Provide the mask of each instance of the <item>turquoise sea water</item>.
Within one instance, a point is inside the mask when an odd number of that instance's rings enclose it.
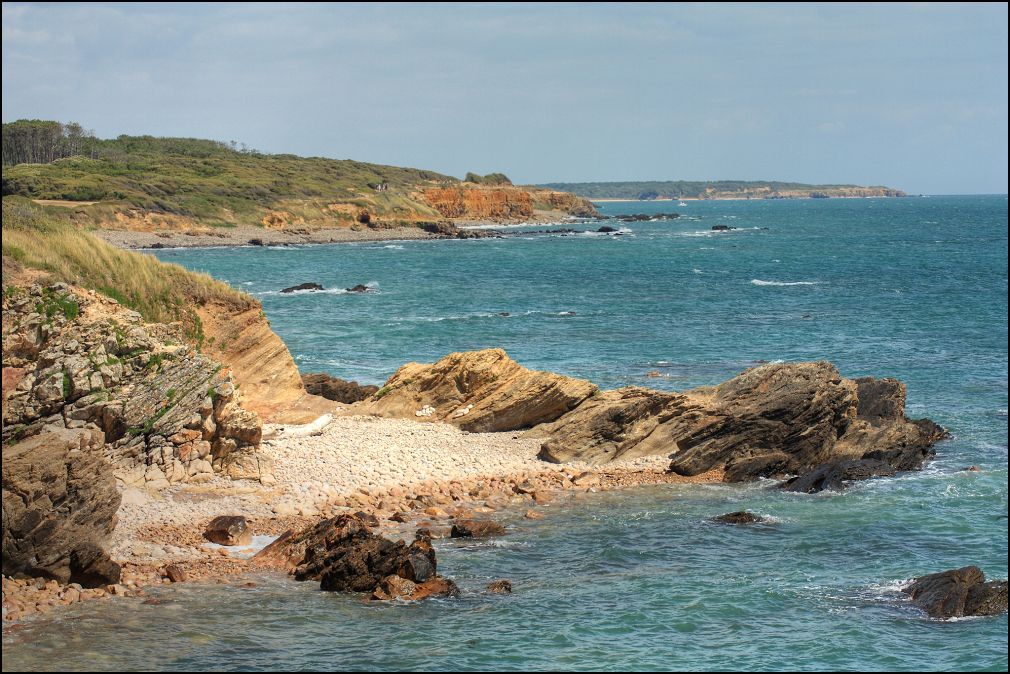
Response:
[[[679,221],[630,223],[624,235],[529,236],[495,240],[371,243],[307,247],[158,251],[158,256],[214,275],[256,295],[302,369],[379,384],[406,360],[430,361],[456,350],[500,346],[525,365],[589,378],[606,387],[633,384],[678,389],[721,381],[762,360],[831,359],[846,376],[894,376],[908,383],[908,414],[931,417],[954,433],[923,472],[858,484],[843,494],[788,495],[757,485],[652,487],[583,497],[553,505],[545,521],[511,520],[509,535],[487,546],[439,541],[439,567],[465,589],[462,600],[375,606],[279,579],[262,578],[255,589],[174,587],[165,606],[120,602],[80,607],[59,622],[39,621],[5,637],[3,668],[332,669],[997,669],[1007,669],[1007,617],[942,622],[927,620],[894,591],[905,578],[974,563],[994,578],[1007,578],[1007,200],[1006,196],[838,200],[605,204],[604,213],[680,211]],[[744,528],[711,525],[709,516],[747,508],[775,518],[773,525]],[[280,295],[278,289],[310,280],[334,289],[371,282],[377,290],[361,295],[334,292]],[[517,592],[505,599],[480,593],[486,581],[510,577]],[[712,233],[713,224],[739,229]]]

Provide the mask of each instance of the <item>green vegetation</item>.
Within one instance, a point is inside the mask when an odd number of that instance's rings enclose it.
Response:
[[[376,399],[380,399],[386,395],[391,391],[391,386],[383,386],[374,394]]]
[[[62,391],[64,399],[69,399],[71,395],[72,391],[72,381],[69,375],[65,371],[62,375]]]
[[[470,172],[465,175],[465,182],[494,186],[513,185],[512,181],[504,174],[500,173],[492,173],[483,176]]]
[[[868,190],[890,192],[882,196],[905,196],[898,190],[878,186],[866,188],[854,185],[815,185],[789,182],[769,181],[647,181],[568,183],[551,183],[537,186],[563,191],[573,192],[579,196],[591,199],[643,199],[668,198],[672,199],[687,198],[743,197],[768,198],[795,196],[811,196],[811,192],[818,192],[826,196],[849,196],[853,191]]]
[[[40,207],[23,198],[9,197],[3,200],[2,252],[5,275],[19,265],[47,272],[56,280],[96,290],[139,312],[149,321],[166,322],[181,320],[195,337],[202,337],[203,330],[196,308],[214,300],[243,310],[257,306],[254,299],[206,275],[189,271],[178,265],[164,263],[151,256],[118,249],[73,226],[65,209]],[[48,316],[60,311],[70,319],[80,310],[74,302],[54,298],[41,303]],[[117,326],[117,342],[126,338]]]
[[[110,140],[91,139],[85,153],[7,167],[7,157],[23,159],[22,153],[8,152],[8,126],[44,124],[61,128],[57,122],[20,122],[4,126],[4,156],[3,195],[19,195],[33,199],[71,201],[97,201],[101,204],[75,206],[76,217],[85,225],[99,225],[114,221],[114,214],[135,210],[162,215],[189,218],[208,226],[232,226],[236,224],[259,224],[274,211],[283,211],[289,224],[319,220],[356,222],[361,210],[386,217],[438,214],[410,196],[420,186],[459,182],[456,178],[429,171],[333,159],[261,154],[212,140],[123,136]]]
[[[70,296],[66,294],[60,294],[47,288],[43,292],[43,298],[34,306],[37,312],[44,315],[49,319],[54,318],[57,314],[61,314],[68,320],[73,320],[79,315],[80,307],[78,303]]]

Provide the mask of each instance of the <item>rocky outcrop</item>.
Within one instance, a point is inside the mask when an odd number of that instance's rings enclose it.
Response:
[[[362,404],[362,411],[381,416],[410,418],[451,423],[466,431],[481,432],[518,430],[556,419],[594,394],[599,389],[590,382],[546,372],[528,370],[514,361],[500,348],[452,354],[433,364],[408,363],[399,369],[376,394]]]
[[[51,427],[75,429],[92,428],[104,433],[104,453],[123,482],[161,489],[171,483],[206,480],[214,470],[223,470],[230,455],[253,451],[262,437],[259,417],[241,406],[230,373],[189,345],[179,326],[143,323],[140,315],[92,292],[58,284],[47,288],[6,286],[3,307],[3,371],[16,373],[17,384],[5,391],[3,403],[3,442],[21,441]]]
[[[450,538],[483,538],[504,535],[506,532],[504,526],[496,522],[488,520],[467,520],[457,520],[452,527],[450,533]]]
[[[986,616],[997,615],[1007,611],[1008,594],[1006,580],[986,582],[984,574],[977,566],[969,566],[959,569],[946,571],[921,577],[901,590],[909,595],[912,601],[926,612],[932,618],[945,619],[969,616]]]
[[[298,292],[313,291],[319,291],[324,290],[323,286],[317,283],[311,282],[299,284],[293,286],[284,288],[279,292],[287,294]]]
[[[827,464],[842,461],[879,461],[894,470],[916,470],[932,453],[932,443],[945,436],[945,430],[927,420],[911,421],[904,417],[905,387],[893,379],[844,379],[829,362],[772,364],[756,367],[721,385],[677,393],[665,393],[634,387],[601,393],[554,422],[534,430],[545,437],[540,457],[552,461],[582,460],[599,464],[616,458],[668,453],[672,456],[671,471],[692,477],[713,469],[724,469],[727,482],[806,474]],[[874,463],[835,465],[838,479],[855,479],[872,474],[885,474],[885,468]],[[821,479],[811,476],[811,482],[824,483]]]
[[[764,518],[753,514],[747,511],[736,511],[738,512],[729,513],[714,517],[712,521],[723,524],[745,525],[748,524],[762,523],[768,521]]]
[[[112,561],[101,546],[115,527],[120,498],[110,466],[103,456],[103,434],[96,429],[71,429],[52,427],[13,445],[3,444],[2,503],[3,575],[11,577],[42,577],[58,580],[62,585],[73,582],[89,588],[118,583],[120,579],[120,566]]]
[[[224,515],[213,518],[208,524],[203,535],[206,539],[214,543],[225,546],[249,546],[252,541],[252,532],[249,528],[245,517],[238,515]]]
[[[373,599],[420,599],[432,596],[453,596],[459,593],[452,581],[437,575],[437,560],[429,538],[420,532],[415,540],[408,545],[401,541],[395,542],[373,534],[361,519],[354,515],[341,515],[324,521],[298,534],[290,537],[284,545],[285,553],[273,552],[284,555],[295,564],[293,574],[296,580],[318,580],[323,591],[370,593]]]
[[[444,217],[458,219],[494,221],[514,221],[532,218],[537,210],[559,211],[579,217],[589,217],[597,215],[595,207],[588,201],[573,194],[550,190],[532,189],[509,186],[488,186],[462,183],[451,187],[428,188],[421,192],[420,197]]]
[[[373,385],[360,385],[355,381],[348,381],[337,378],[324,373],[302,374],[302,381],[308,393],[346,404],[350,404],[364,400],[375,394],[380,388]]]

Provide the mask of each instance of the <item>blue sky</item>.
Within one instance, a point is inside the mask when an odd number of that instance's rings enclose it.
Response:
[[[723,5],[498,5],[481,3],[442,5],[139,5],[3,3],[3,120],[38,118],[78,121],[103,137],[142,133],[235,140],[262,151],[326,156],[426,168],[454,175],[503,171],[518,182],[667,179],[766,179],[891,185],[915,193],[1007,192],[1007,5]]]

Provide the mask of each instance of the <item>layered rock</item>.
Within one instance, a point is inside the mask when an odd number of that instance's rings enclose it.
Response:
[[[104,453],[124,482],[160,488],[172,483],[208,479],[214,470],[224,470],[232,455],[252,452],[261,440],[260,417],[242,407],[231,374],[188,344],[180,326],[143,323],[140,315],[96,294],[59,284],[48,288],[7,286],[3,306],[3,364],[6,380],[14,385],[5,388],[3,401],[4,443],[20,441],[50,427],[99,429],[104,435]]]
[[[307,392],[313,395],[321,396],[329,400],[350,404],[367,399],[378,391],[379,387],[371,385],[360,385],[355,381],[342,380],[324,373],[302,374],[302,380]]]
[[[420,197],[444,217],[458,219],[502,221],[512,221],[532,218],[536,209],[560,211],[572,215],[586,217],[597,215],[597,211],[589,201],[569,193],[539,189],[530,189],[511,186],[480,186],[466,183],[447,187],[434,187],[422,190]]]
[[[540,457],[552,461],[579,460],[600,463],[618,458],[664,453],[672,455],[671,472],[689,476],[723,468],[727,482],[809,473],[827,463],[842,461],[878,461],[894,470],[917,469],[932,453],[931,445],[946,434],[944,430],[928,420],[912,421],[904,417],[905,386],[893,379],[844,379],[829,362],[764,365],[750,370],[721,385],[677,393],[665,393],[632,387],[602,393],[554,422],[535,430],[546,437]],[[858,479],[859,475],[884,474],[884,468],[865,463],[860,470],[846,463],[839,479]]]
[[[969,616],[986,616],[997,615],[1007,611],[1008,594],[1006,580],[986,582],[984,573],[977,566],[970,566],[959,569],[946,571],[921,577],[901,590],[909,595],[912,601],[926,612],[931,618],[944,619]]]
[[[523,368],[499,348],[480,351],[451,354],[433,364],[409,363],[400,368],[376,394],[362,404],[362,411],[381,416],[410,418],[451,423],[466,431],[477,432],[507,431],[528,428],[554,419],[575,408],[599,389],[588,381]]]
[[[54,426],[21,442],[3,446],[2,488],[3,520],[3,575],[15,577],[42,577],[54,579],[63,584],[74,582],[84,587],[98,587],[120,582],[120,568],[101,547],[115,527],[120,498],[110,466],[103,455],[103,433],[94,429],[69,429]]]

